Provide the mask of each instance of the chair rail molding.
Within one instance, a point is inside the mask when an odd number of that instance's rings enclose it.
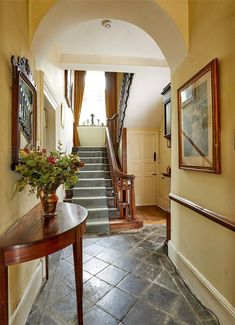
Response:
[[[224,216],[212,211],[205,208],[195,203],[180,196],[170,193],[169,196],[170,199],[192,210],[209,219],[233,231],[235,231],[235,221],[232,220]]]

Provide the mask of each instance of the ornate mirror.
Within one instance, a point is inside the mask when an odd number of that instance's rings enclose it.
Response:
[[[14,170],[19,161],[19,149],[29,148],[36,147],[36,132],[37,124],[36,126],[37,114],[37,102],[36,97],[37,95],[35,86],[32,78],[32,74],[27,59],[19,57],[17,59],[13,56],[11,57],[12,69],[12,156],[11,169]]]

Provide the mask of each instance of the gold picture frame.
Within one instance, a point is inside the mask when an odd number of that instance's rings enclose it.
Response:
[[[219,114],[218,85],[218,59],[214,59],[182,86],[178,90],[178,123],[179,127],[178,131],[179,143],[179,168],[184,169],[215,173],[221,173],[220,150],[220,137]]]

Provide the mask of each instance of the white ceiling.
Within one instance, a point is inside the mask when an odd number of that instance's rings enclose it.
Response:
[[[160,49],[156,43],[145,31],[134,25],[120,20],[112,20],[112,27],[109,29],[104,28],[101,23],[103,19],[97,19],[84,22],[77,25],[61,35],[56,40],[56,46],[59,52],[59,66],[65,69],[95,70],[125,72],[135,72],[125,122],[125,127],[154,128],[159,127],[162,117],[162,100],[161,91],[170,81],[170,70],[164,57]]]

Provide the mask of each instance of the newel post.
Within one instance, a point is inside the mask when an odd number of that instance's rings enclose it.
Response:
[[[132,219],[134,219],[136,214],[135,198],[134,180],[134,178],[132,178],[131,181],[131,215]]]

